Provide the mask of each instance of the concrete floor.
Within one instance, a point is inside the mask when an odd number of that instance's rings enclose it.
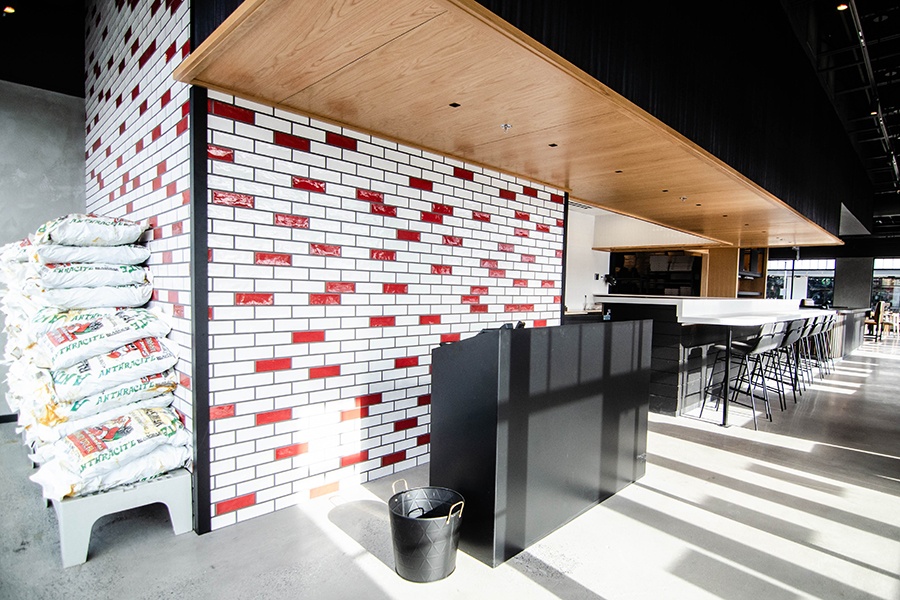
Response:
[[[88,563],[62,570],[54,512],[41,502],[38,486],[28,481],[29,463],[11,425],[0,425],[0,599],[31,600],[82,597],[96,599],[180,598],[327,599],[557,598],[563,600],[678,599],[775,600],[801,598],[900,598],[900,345],[896,336],[879,343],[868,343],[794,405],[754,432],[745,412],[733,411],[736,425],[726,429],[697,419],[651,416],[646,477],[494,570],[459,552],[456,572],[445,580],[426,584],[407,583],[394,573],[386,499],[394,476],[205,535],[173,535],[165,510],[158,505],[106,517],[95,524]],[[427,484],[427,467],[403,472],[411,487]]]

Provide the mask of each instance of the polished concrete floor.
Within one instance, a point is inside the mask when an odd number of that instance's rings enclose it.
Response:
[[[556,598],[562,600],[678,599],[773,600],[801,598],[900,598],[900,345],[895,336],[877,344],[867,343],[799,401],[753,431],[746,411],[734,410],[732,427],[724,428],[707,421],[651,415],[646,476],[494,570],[459,552],[456,571],[445,580],[426,584],[408,583],[394,573],[387,508],[391,480],[380,480],[202,536],[172,534],[165,509],[157,505],[103,518],[95,524],[88,563],[62,570],[54,512],[44,507],[37,486],[28,481],[29,463],[10,425],[0,425],[0,599],[231,599],[327,599]],[[412,486],[427,485],[427,466],[402,473]],[[718,416],[708,410],[703,417],[711,422]]]

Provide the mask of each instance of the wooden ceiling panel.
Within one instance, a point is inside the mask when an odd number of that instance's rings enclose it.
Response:
[[[179,79],[345,125],[403,143],[452,156],[565,189],[581,201],[727,244],[763,246],[826,245],[840,241],[710,154],[471,0],[247,0],[175,72]]]

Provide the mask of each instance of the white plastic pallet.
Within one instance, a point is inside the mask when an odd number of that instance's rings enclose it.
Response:
[[[192,527],[192,486],[190,473],[184,469],[178,469],[153,480],[116,488],[92,495],[51,501],[57,514],[63,567],[69,567],[86,562],[93,524],[100,517],[122,511],[155,503],[162,503],[167,506],[175,535],[190,531]]]

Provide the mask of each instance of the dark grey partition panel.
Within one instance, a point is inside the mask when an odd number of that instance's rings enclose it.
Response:
[[[436,348],[432,353],[431,485],[459,490],[466,500],[459,548],[491,566],[498,565],[644,474],[646,444],[652,320],[579,324],[548,328],[486,331],[470,339]]]

